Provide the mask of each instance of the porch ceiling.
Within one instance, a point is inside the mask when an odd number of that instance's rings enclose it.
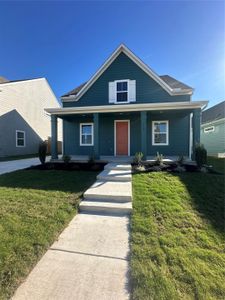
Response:
[[[84,113],[85,114],[113,112],[131,112],[144,111],[165,110],[169,110],[194,109],[198,109],[198,108],[202,109],[208,105],[208,101],[194,101],[192,102],[174,102],[162,103],[132,104],[111,105],[97,106],[76,107],[54,108],[49,108],[45,109],[46,112],[53,115],[63,115],[80,114]]]

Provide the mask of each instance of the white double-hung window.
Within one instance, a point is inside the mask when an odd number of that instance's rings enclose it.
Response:
[[[128,94],[128,80],[123,80],[125,81],[116,81],[116,102],[128,102],[129,97]]]
[[[169,143],[169,122],[167,121],[153,121],[152,124],[152,144],[155,145],[168,145]]]
[[[109,85],[108,89],[109,93],[109,103],[119,104],[123,104],[133,102],[137,101],[136,100],[136,80],[122,79],[124,80],[116,80],[108,83]]]
[[[25,131],[17,130],[16,131],[16,147],[25,147]]]
[[[93,137],[93,123],[80,123],[80,146],[93,146],[94,142]]]

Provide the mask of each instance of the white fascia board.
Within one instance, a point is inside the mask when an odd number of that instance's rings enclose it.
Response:
[[[165,90],[172,96],[175,95],[183,95],[187,94],[190,95],[194,92],[193,91],[192,89],[180,90],[173,89],[167,84],[148,66],[131,51],[125,45],[121,44],[112,54],[98,70],[90,79],[78,93],[77,95],[73,96],[65,97],[61,97],[61,100],[64,102],[74,101],[78,101],[83,95],[93,84],[103,73],[118,56],[119,54],[123,52],[135,63],[146,73],[154,80]]]
[[[206,127],[214,125],[225,122],[225,118],[221,118],[221,119],[211,121],[206,123],[202,123],[201,125],[202,129],[204,127]]]
[[[196,101],[190,102],[185,102],[162,103],[140,104],[134,104],[116,105],[94,106],[80,107],[58,108],[49,108],[45,109],[46,112],[51,114],[60,115],[78,114],[82,113],[86,114],[91,113],[99,113],[122,112],[130,112],[143,111],[166,110],[189,109],[194,109],[201,108],[207,105],[208,101]]]

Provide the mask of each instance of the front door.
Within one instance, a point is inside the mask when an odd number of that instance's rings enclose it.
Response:
[[[119,121],[115,121],[115,155],[129,155],[129,121],[125,120],[121,120]]]

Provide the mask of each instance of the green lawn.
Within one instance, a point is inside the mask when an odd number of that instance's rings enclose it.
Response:
[[[149,173],[137,174],[133,176],[133,208],[131,246],[131,269],[133,292],[133,299],[166,299],[200,299],[204,300],[215,299],[225,299],[225,247],[224,216],[224,175],[193,173],[171,174],[159,172],[157,173]],[[224,170],[222,166],[225,160],[209,159],[218,171]]]
[[[69,222],[76,213],[79,200],[84,190],[90,186],[94,181],[97,174],[94,172],[83,172],[54,171],[24,170],[0,176],[0,299],[8,299],[21,281],[28,273]]]

